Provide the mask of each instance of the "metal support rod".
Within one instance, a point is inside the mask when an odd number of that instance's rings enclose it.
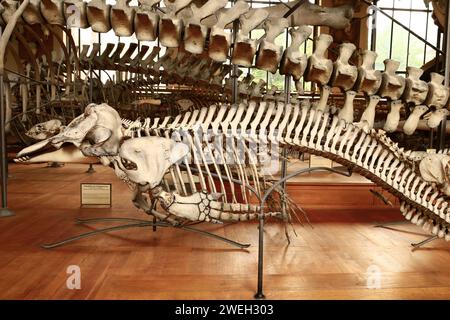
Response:
[[[298,2],[291,7],[290,8],[286,5],[289,9],[283,16],[283,18],[287,18],[293,13],[302,5],[308,1],[306,0],[299,0]]]
[[[239,69],[237,65],[233,64],[231,78],[232,76],[232,104],[237,104],[239,99],[238,84],[238,71]],[[234,45],[236,44],[237,39],[237,35],[239,27],[239,21],[237,20],[233,22],[233,28],[232,33],[233,37],[232,39],[233,47],[232,51],[233,50],[235,49]]]
[[[434,235],[420,242],[416,243],[412,243],[411,246],[413,246],[413,250],[412,248],[413,252],[414,250],[419,248],[426,244],[435,240],[438,239],[438,236]]]
[[[1,182],[2,196],[2,205],[0,209],[0,217],[4,217],[13,216],[14,212],[7,208],[8,203],[7,199],[8,167],[7,157],[6,138],[5,124],[6,120],[6,114],[4,96],[4,67],[2,64],[0,72],[0,144],[1,152],[0,156],[1,160],[0,167]],[[3,30],[0,26],[0,39],[3,35]],[[10,39],[5,39],[6,42]]]
[[[40,245],[42,248],[49,249],[62,246],[81,239],[113,231],[117,231],[130,228],[141,227],[151,227],[155,228],[156,226],[163,227],[169,227],[199,234],[219,240],[242,249],[248,248],[251,244],[245,244],[217,235],[213,233],[192,227],[193,226],[185,225],[175,226],[167,222],[161,221],[153,221],[129,218],[94,218],[90,219],[76,219],[76,224],[84,224],[100,222],[128,222],[117,226],[103,228],[81,234],[53,243]]]
[[[450,48],[450,4],[447,0],[447,4],[446,25],[444,42],[445,52],[445,86],[450,86],[450,56],[449,52]],[[446,130],[447,118],[445,117],[441,122],[438,129],[439,145],[438,147],[440,151],[445,148],[446,142]]]
[[[0,131],[1,157],[0,171],[1,176],[2,196],[2,205],[0,211],[0,217],[5,217],[12,216],[15,214],[10,210],[8,209],[7,204],[8,204],[7,199],[8,168],[7,157],[6,139],[5,124],[5,114],[4,91],[3,74],[0,74]]]
[[[372,51],[376,51],[376,46],[377,28],[376,24],[377,22],[377,10],[373,9],[371,28],[372,28],[371,35],[371,39],[370,50]],[[374,0],[373,2],[373,6],[377,7],[378,0]]]
[[[350,177],[353,173],[351,171],[345,172],[338,170],[334,168],[320,167],[315,167],[311,168],[306,168],[298,170],[282,178],[272,185],[265,193],[260,202],[259,225],[259,232],[258,255],[258,272],[257,287],[257,291],[254,297],[257,299],[263,299],[266,297],[263,293],[263,262],[264,236],[263,238],[264,219],[260,219],[263,215],[264,206],[266,201],[270,194],[274,191],[276,187],[282,184],[286,181],[298,175],[310,172],[317,171],[328,171],[340,174],[344,176]]]

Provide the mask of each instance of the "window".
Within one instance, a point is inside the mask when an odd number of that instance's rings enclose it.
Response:
[[[424,1],[410,0],[379,0],[376,6],[383,11],[377,12],[375,26],[370,20],[369,29],[376,28],[376,46],[375,51],[379,54],[376,65],[376,69],[384,70],[383,60],[388,59],[392,59],[400,61],[399,73],[405,73],[407,66],[421,67],[426,63],[432,60],[436,57],[436,52],[432,46],[437,47],[438,39],[440,35],[432,17],[432,5],[427,7]],[[373,34],[369,32],[369,38]]]

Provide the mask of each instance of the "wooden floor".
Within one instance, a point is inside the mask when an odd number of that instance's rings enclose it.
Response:
[[[46,168],[42,165],[10,165],[10,206],[17,216],[0,219],[0,299],[252,299],[256,287],[257,257],[257,230],[255,222],[229,225],[204,225],[200,228],[252,245],[248,250],[239,250],[219,241],[173,229],[159,229],[155,232],[148,228],[126,230],[82,240],[64,247],[50,250],[41,249],[38,245],[91,230],[95,228],[73,224],[76,217],[124,217],[145,218],[144,214],[133,208],[127,186],[117,179],[111,169],[98,166],[94,175],[85,174],[86,166],[73,165],[60,168]],[[292,236],[292,243],[287,246],[283,225],[276,222],[266,225],[265,278],[265,293],[269,299],[397,299],[450,298],[450,244],[438,240],[413,253],[409,243],[424,240],[423,232],[412,224],[396,227],[401,231],[373,228],[373,221],[397,220],[401,217],[396,210],[360,210],[356,207],[350,210],[307,210],[314,227],[295,225],[297,237]],[[113,182],[113,209],[79,209],[79,182]],[[67,268],[71,265],[79,265],[81,272],[81,290],[70,290],[66,288]],[[367,285],[374,270],[380,271],[380,289],[368,289]],[[321,191],[326,197],[326,186]]]

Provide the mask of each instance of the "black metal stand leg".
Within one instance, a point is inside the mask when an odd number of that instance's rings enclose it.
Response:
[[[63,166],[61,163],[56,162],[52,162],[48,164],[47,167],[52,168],[59,168]]]
[[[221,236],[217,235],[213,233],[194,228],[186,225],[174,226],[170,223],[161,221],[159,222],[154,219],[154,221],[152,221],[130,218],[102,218],[80,219],[76,219],[76,223],[81,224],[85,224],[101,222],[129,222],[126,224],[112,227],[104,228],[85,233],[53,243],[40,245],[45,249],[49,249],[61,246],[80,239],[104,233],[112,231],[122,230],[124,229],[136,227],[145,227],[152,226],[155,231],[157,226],[164,227],[170,227],[196,233],[222,241],[237,247],[241,249],[248,248],[251,244],[243,244]]]
[[[13,216],[16,214],[8,208],[7,197],[8,170],[7,153],[6,143],[5,120],[5,113],[3,79],[3,72],[0,75],[0,143],[1,149],[0,158],[0,170],[2,195],[2,201],[0,211],[0,217],[8,217]],[[0,27],[0,37],[2,35]]]
[[[100,229],[86,233],[81,234],[73,237],[68,238],[58,242],[48,244],[44,244],[40,246],[45,249],[49,249],[61,246],[80,239],[111,231],[116,231],[134,227],[142,227],[147,226],[150,224],[142,223],[131,223],[133,224],[129,224],[117,226],[106,228]]]
[[[258,253],[258,278],[257,291],[254,297],[257,299],[265,299],[265,295],[263,293],[263,257],[264,251],[263,253],[264,247],[264,217],[260,214],[259,221],[259,228],[258,233],[259,231]]]
[[[85,172],[89,174],[95,173],[95,170],[92,163],[90,163],[89,166],[88,170]]]
[[[380,223],[373,226],[376,228],[383,228],[396,225],[400,225],[408,223],[410,223],[410,221],[406,220],[401,220],[399,221],[395,221],[383,223]]]
[[[414,250],[419,248],[428,243],[438,239],[438,236],[434,235],[436,236],[432,236],[420,242],[417,243],[413,243],[410,245],[414,248],[411,250],[415,251]]]

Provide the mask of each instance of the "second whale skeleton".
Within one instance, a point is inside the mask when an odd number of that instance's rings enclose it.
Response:
[[[332,8],[323,8],[295,1],[288,4],[291,8],[300,4],[289,19],[281,18],[288,8],[279,6],[252,9],[243,1],[239,1],[229,9],[220,9],[226,3],[208,1],[200,8],[186,0],[166,1],[166,7],[156,7],[157,1],[142,2],[137,8],[128,7],[128,2],[120,1],[114,6],[107,5],[101,0],[89,2],[45,0],[24,2],[19,7],[16,1],[4,1],[2,17],[5,23],[11,24],[15,13],[21,13],[24,22],[32,25],[45,23],[59,25],[74,21],[73,16],[79,14],[78,25],[68,25],[83,28],[90,26],[100,32],[113,28],[117,34],[122,34],[126,28],[138,33],[149,28],[141,26],[143,17],[137,18],[141,14],[151,12],[159,24],[166,19],[174,25],[186,28],[185,33],[189,38],[182,38],[180,30],[170,42],[175,42],[176,46],[160,43],[169,47],[159,60],[153,61],[161,48],[155,47],[150,51],[148,46],[142,46],[137,55],[138,45],[133,42],[123,54],[124,45],[119,43],[113,53],[114,44],[108,44],[101,53],[99,43],[83,47],[77,61],[82,65],[106,70],[112,69],[145,74],[145,78],[130,79],[106,84],[103,92],[96,95],[96,100],[107,97],[106,101],[118,108],[115,92],[150,83],[182,84],[186,83],[217,92],[233,78],[225,78],[231,70],[230,65],[223,65],[223,58],[216,59],[209,54],[205,42],[189,39],[190,28],[200,24],[201,28],[210,28],[212,36],[210,43],[224,29],[234,20],[238,19],[241,26],[230,62],[250,67],[254,58],[256,67],[273,72],[279,69],[281,74],[291,75],[297,83],[305,72],[305,80],[318,84],[323,94],[327,94],[328,86],[346,91],[343,116],[350,118],[352,114],[351,91],[366,94],[369,102],[364,116],[371,128],[376,111],[372,102],[377,100],[371,96],[377,95],[388,100],[391,107],[384,127],[388,132],[401,131],[410,136],[417,128],[435,129],[447,114],[446,107],[449,96],[449,89],[442,85],[443,77],[433,73],[429,84],[420,80],[421,73],[418,68],[407,67],[407,79],[395,73],[400,63],[393,60],[386,60],[384,73],[373,69],[377,53],[369,51],[362,52],[362,65],[358,68],[349,64],[348,60],[355,50],[353,44],[345,43],[341,45],[338,58],[334,63],[324,55],[333,38],[323,33],[316,38],[316,49],[310,57],[300,54],[298,49],[311,33],[311,29],[298,23],[320,24],[324,21],[310,21],[304,17],[308,11],[310,16],[319,15],[336,28],[344,28],[354,12],[347,6]],[[281,55],[281,48],[274,44],[274,39],[286,26],[292,26],[290,32],[293,42]],[[249,89],[241,91],[245,98],[261,96],[261,89],[264,83],[249,83]],[[253,41],[247,35],[251,30],[262,26],[265,30],[265,38]],[[171,39],[170,33],[164,34],[168,26],[155,29],[155,36]],[[201,56],[188,51],[189,44],[201,44]],[[12,116],[10,103],[6,103],[8,117]],[[41,94],[36,93],[37,113]],[[409,114],[408,119],[400,120],[400,114]],[[94,27],[95,22],[104,27]],[[127,94],[121,96],[132,97],[136,95]],[[123,104],[129,104],[129,99],[125,99]],[[23,97],[23,101],[29,101],[28,97]],[[108,20],[110,25],[103,26]],[[425,119],[425,127],[421,118]],[[84,89],[84,96],[88,90]]]

